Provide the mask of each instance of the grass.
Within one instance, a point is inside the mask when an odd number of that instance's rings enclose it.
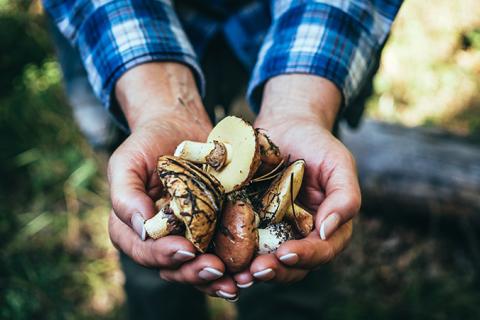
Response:
[[[119,269],[117,256],[108,239],[106,225],[109,207],[105,170],[107,155],[94,152],[80,135],[74,123],[62,89],[61,76],[45,26],[45,22],[36,2],[1,0],[0,5],[0,40],[3,47],[16,49],[0,53],[0,245],[0,319],[116,319],[125,317],[122,273]],[[351,247],[330,266],[334,286],[327,288],[332,298],[322,316],[326,319],[478,319],[480,254],[476,232],[469,223],[459,220],[447,230],[434,220],[427,225],[418,225],[410,216],[394,222],[384,220],[378,215],[361,216],[357,221]],[[480,53],[480,5],[474,0],[451,1],[439,0],[434,7],[421,0],[407,0],[386,49],[381,69],[375,80],[376,91],[370,102],[369,114],[375,118],[412,125],[429,125],[438,126],[464,134],[476,134],[480,131],[479,91]],[[232,319],[236,313],[231,304],[210,300],[212,319]]]

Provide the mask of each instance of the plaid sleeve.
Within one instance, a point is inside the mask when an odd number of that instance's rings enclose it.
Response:
[[[91,84],[96,94],[111,112],[116,120],[123,128],[127,127],[126,121],[114,98],[113,90],[116,82],[127,70],[139,64],[151,61],[175,61],[185,64],[191,68],[196,78],[198,86],[203,95],[204,82],[202,73],[194,52],[182,28],[169,0],[156,1],[142,0],[43,0],[44,6],[60,30],[79,51],[88,75]]]
[[[349,103],[358,95],[373,66],[380,50],[387,37],[392,23],[401,4],[402,0],[354,0],[350,1],[340,0],[306,1],[275,0],[271,2],[272,22],[259,54],[248,89],[248,100],[257,112],[261,103],[263,86],[268,79],[278,75],[292,73],[303,73],[317,75],[333,82],[342,91],[344,105],[348,107]]]

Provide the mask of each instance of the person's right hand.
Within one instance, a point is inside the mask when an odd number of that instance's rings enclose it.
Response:
[[[109,232],[111,240],[115,247],[123,252],[140,265],[160,269],[160,275],[164,280],[191,284],[210,295],[233,299],[237,296],[237,288],[232,278],[224,275],[225,267],[222,261],[214,254],[198,254],[192,244],[182,236],[168,236],[157,240],[145,239],[144,221],[155,215],[154,201],[159,198],[161,185],[155,169],[158,157],[165,154],[172,154],[176,146],[184,140],[205,141],[211,129],[211,124],[200,100],[190,71],[187,67],[174,63],[153,63],[139,66],[128,71],[117,83],[116,94],[131,129],[132,133],[113,154],[110,158],[108,172],[111,199],[113,208],[109,221]]]

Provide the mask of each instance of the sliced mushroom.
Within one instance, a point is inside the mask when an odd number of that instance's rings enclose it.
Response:
[[[180,144],[175,151],[175,155],[190,161],[194,161],[198,163],[208,164],[206,171],[218,179],[221,183],[227,193],[238,190],[250,181],[260,164],[260,154],[255,129],[248,123],[238,117],[230,116],[225,118],[221,121],[213,128],[208,137],[207,143],[202,143],[189,141],[185,141]]]
[[[185,236],[202,254],[206,250],[213,236],[218,215],[221,211],[224,191],[223,187],[217,179],[188,161],[172,156],[161,156],[158,161],[157,168],[158,174],[162,184],[171,199],[169,203],[169,210],[173,211],[174,216],[186,227]],[[166,214],[166,210],[160,210],[161,217],[156,216],[145,223],[149,225],[148,230],[163,230],[162,225],[168,224],[168,220],[162,216]],[[161,234],[165,234],[165,232],[158,232],[149,236]]]
[[[266,192],[261,201],[261,211],[259,212],[262,226],[278,223],[283,220],[288,207],[292,205],[300,189],[303,177],[305,165],[305,160],[297,160],[288,166],[280,176],[274,181]]]
[[[298,205],[294,204],[287,207],[287,210],[285,215],[285,219],[291,223],[294,227],[296,232],[303,237],[305,237],[313,230],[314,222],[313,216],[307,211]]]
[[[287,222],[283,222],[278,223],[269,225],[263,229],[258,229],[259,243],[258,250],[258,254],[268,254],[276,251],[281,244],[289,240],[294,239],[293,231],[291,226]]]
[[[222,214],[222,220],[220,224],[214,240],[215,246],[215,252],[225,264],[228,271],[234,273],[242,271],[248,266],[257,250],[258,243],[257,218],[252,206],[246,197],[242,197],[236,199],[230,198],[225,205]]]

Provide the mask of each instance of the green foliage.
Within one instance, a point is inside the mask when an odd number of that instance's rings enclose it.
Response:
[[[54,59],[53,52],[40,16],[36,16],[18,11],[2,11],[0,17],[0,39],[3,47],[12,48],[0,52],[0,161],[0,213],[0,319],[63,319],[118,318],[122,299],[121,278],[115,253],[109,243],[105,229],[109,208],[104,171],[105,160],[96,156],[80,135],[74,123],[63,93],[59,68]]]
[[[474,28],[473,30],[469,31],[464,34],[462,39],[463,41],[463,48],[466,49],[472,48],[476,50],[480,50],[480,28]]]
[[[3,299],[0,306],[0,318],[39,319],[87,318],[95,315],[91,300],[97,288],[118,291],[111,293],[110,304],[104,312],[116,306],[115,300],[122,300],[118,281],[109,286],[108,281],[119,270],[104,231],[108,212],[108,205],[104,175],[92,152],[77,132],[63,98],[56,64],[48,60],[38,68],[30,65],[25,68],[22,78],[12,95],[1,101],[2,118],[0,124],[0,134],[7,138],[2,143],[2,155],[0,170],[2,178],[0,197],[2,217],[0,224],[1,261],[0,270]]]
[[[375,80],[375,93],[369,104],[369,114],[377,119],[405,124],[412,126],[431,124],[462,134],[480,134],[479,128],[480,82],[479,72],[480,68],[480,2],[473,0],[452,1],[448,0],[438,0],[433,8],[431,2],[416,0],[406,0],[394,24],[392,33],[383,53],[382,64]]]
[[[50,51],[50,44],[47,40],[48,35],[43,26],[44,22],[43,19],[36,17],[30,17],[24,14],[19,13],[3,12],[0,11],[0,38],[2,41],[2,49],[0,52],[0,83],[0,98],[9,93],[14,83],[13,79],[21,73],[26,64],[33,64],[39,66],[46,57],[47,52]]]

